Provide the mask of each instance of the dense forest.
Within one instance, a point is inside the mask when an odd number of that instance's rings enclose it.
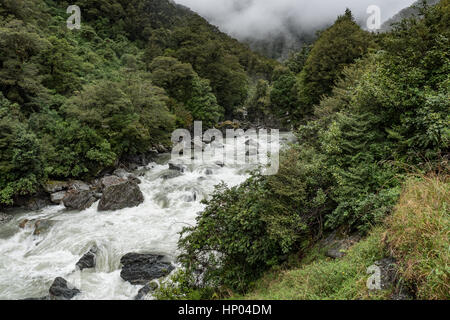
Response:
[[[82,29],[66,29],[68,0],[2,0],[0,5],[0,207],[14,205],[18,198],[37,193],[47,180],[91,179],[116,166],[124,157],[170,147],[170,133],[177,128],[190,129],[195,119],[212,128],[227,119],[292,129],[300,139],[282,154],[279,174],[264,177],[255,172],[244,184],[231,188],[220,184],[198,217],[196,226],[184,228],[179,241],[179,261],[184,267],[156,293],[160,299],[211,299],[247,294],[256,288],[261,278],[312,253],[312,248],[329,233],[356,234],[367,239],[359,244],[354,254],[331,268],[329,264],[320,265],[323,272],[348,271],[348,264],[360,263],[358,255],[368,260],[381,255],[380,236],[384,231],[393,236],[390,240],[392,255],[402,258],[415,253],[401,245],[417,233],[402,234],[401,224],[389,218],[392,214],[418,228],[421,223],[430,226],[433,223],[412,220],[406,211],[405,193],[418,203],[430,200],[430,216],[439,213],[435,221],[440,237],[432,237],[417,250],[421,273],[433,263],[434,277],[417,277],[417,271],[404,272],[405,279],[412,282],[417,298],[448,299],[448,156],[450,143],[450,0],[441,0],[436,6],[420,5],[419,14],[396,23],[388,33],[370,33],[359,27],[349,8],[331,26],[318,33],[317,40],[292,53],[281,63],[251,51],[249,47],[221,32],[192,11],[167,0],[79,0],[77,3],[82,8]],[[423,201],[413,183],[429,188],[439,195],[434,204],[428,197]],[[434,185],[432,180],[418,183],[411,175],[440,175]],[[348,279],[343,276],[334,283],[330,295],[318,298],[337,298],[332,294]],[[344,298],[360,297],[346,290]],[[388,220],[388,229],[379,229]]]
[[[77,1],[82,10],[82,30],[69,30],[66,26],[68,1],[4,0],[0,7],[0,205],[13,204],[16,197],[35,193],[47,179],[92,178],[114,165],[125,155],[144,153],[154,148],[169,147],[171,132],[176,128],[190,128],[194,119],[203,121],[205,126],[212,127],[220,121],[239,117],[246,104],[249,93],[255,90],[258,80],[269,80],[277,63],[254,53],[246,46],[231,38],[191,11],[166,0],[149,1],[139,0]]]

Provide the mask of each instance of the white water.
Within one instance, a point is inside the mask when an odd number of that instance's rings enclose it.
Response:
[[[75,299],[133,299],[142,286],[133,286],[120,278],[120,258],[127,253],[134,252],[160,254],[165,256],[172,262],[176,260],[179,234],[183,227],[195,224],[195,219],[204,206],[200,201],[208,197],[214,190],[214,186],[223,181],[229,186],[234,186],[243,182],[248,176],[247,168],[240,166],[226,166],[222,168],[217,166],[193,165],[181,176],[166,181],[160,176],[168,171],[168,163],[159,165],[155,163],[149,165],[140,186],[145,198],[144,203],[135,208],[129,208],[113,212],[97,212],[97,203],[82,212],[69,212],[62,206],[51,206],[37,212],[28,212],[16,213],[11,221],[0,227],[0,299],[18,299],[42,297],[48,294],[48,290],[55,277],[63,277],[82,291]],[[96,269],[76,270],[75,265],[82,255],[86,253],[94,243],[99,247]],[[19,229],[19,223],[25,219],[42,219],[54,221],[52,227],[38,236],[33,235],[33,226],[30,222],[25,229]],[[293,137],[289,134],[280,134],[281,142],[285,142]],[[206,168],[213,168],[213,175],[205,175]],[[195,202],[192,194],[196,195]]]

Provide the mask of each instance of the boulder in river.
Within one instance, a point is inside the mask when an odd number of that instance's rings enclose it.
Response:
[[[90,186],[86,183],[82,181],[78,180],[74,180],[69,183],[69,190],[86,191],[90,191]]]
[[[110,186],[122,183],[122,182],[126,181],[126,180],[122,178],[115,175],[110,175],[112,176],[107,176],[103,177],[100,181],[102,190]]]
[[[70,190],[63,199],[63,202],[66,208],[77,210],[84,210],[90,207],[93,203],[97,201],[97,200],[93,192],[86,190],[77,190],[73,189],[75,190]]]
[[[135,182],[129,181],[124,181],[124,182],[107,187],[103,192],[103,195],[98,206],[98,210],[101,211],[119,210],[124,208],[128,208],[135,207],[139,205],[144,201],[144,197],[139,187]]]
[[[51,228],[54,222],[50,220],[37,220],[34,225],[34,230],[33,235],[39,235]]]
[[[56,204],[60,204],[66,195],[68,193],[65,191],[60,191],[58,192],[52,193],[50,196],[52,202]]]
[[[120,168],[116,170],[115,170],[113,174],[116,176],[125,180],[129,180],[138,184],[141,184],[141,180],[134,174],[127,171],[124,169]]]
[[[152,281],[152,282],[147,283],[144,287],[139,290],[137,295],[135,296],[134,300],[145,300],[149,293],[154,292],[159,286],[157,282],[156,281]]]
[[[122,270],[120,275],[124,280],[129,282],[134,285],[146,285],[149,281],[169,275],[174,269],[174,267],[171,263],[163,262],[164,256],[159,255],[147,254],[129,253],[121,258]]]
[[[183,173],[186,169],[186,167],[182,164],[175,163],[169,162],[169,170],[177,171]]]
[[[81,259],[76,263],[76,267],[80,270],[86,269],[93,268],[96,266],[96,260],[98,248],[94,244],[91,248],[87,253],[83,255]]]
[[[30,220],[26,219],[22,220],[19,224],[19,228],[24,229]]]
[[[64,279],[60,277],[59,277],[54,280],[54,281],[49,290],[50,298],[52,300],[69,300],[76,296],[78,294],[82,292],[69,283]]]

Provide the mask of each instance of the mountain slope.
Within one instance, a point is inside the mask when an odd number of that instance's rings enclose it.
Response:
[[[420,13],[419,6],[422,2],[422,0],[418,0],[412,5],[402,10],[387,21],[382,25],[381,30],[384,32],[391,30],[394,24],[399,22],[403,20],[403,19],[410,18],[413,16],[417,15]],[[435,5],[441,1],[439,0],[427,0],[427,4],[430,5]]]

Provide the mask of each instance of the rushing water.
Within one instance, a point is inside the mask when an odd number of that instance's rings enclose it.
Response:
[[[19,299],[46,296],[51,284],[56,277],[63,277],[82,291],[75,299],[133,299],[142,286],[133,286],[120,278],[120,258],[127,253],[132,252],[162,254],[174,263],[177,255],[177,243],[181,229],[185,226],[194,225],[196,216],[205,207],[200,201],[208,197],[214,190],[214,186],[224,181],[228,186],[234,186],[243,182],[248,176],[248,167],[232,165],[219,166],[212,164],[191,164],[181,176],[170,179],[163,179],[163,175],[168,173],[168,156],[159,158],[158,164],[152,163],[145,167],[145,175],[139,178],[143,181],[140,186],[145,198],[144,203],[135,208],[129,208],[113,212],[97,212],[97,202],[88,209],[80,212],[68,211],[62,206],[51,206],[36,212],[17,212],[11,221],[0,227],[0,299]],[[96,269],[76,270],[75,263],[95,244],[99,247]],[[50,228],[38,236],[33,235],[33,224],[29,223],[25,229],[19,228],[19,223],[25,219],[51,220],[52,224]],[[280,134],[281,145],[293,138],[291,134]],[[231,144],[224,147],[231,148]]]

